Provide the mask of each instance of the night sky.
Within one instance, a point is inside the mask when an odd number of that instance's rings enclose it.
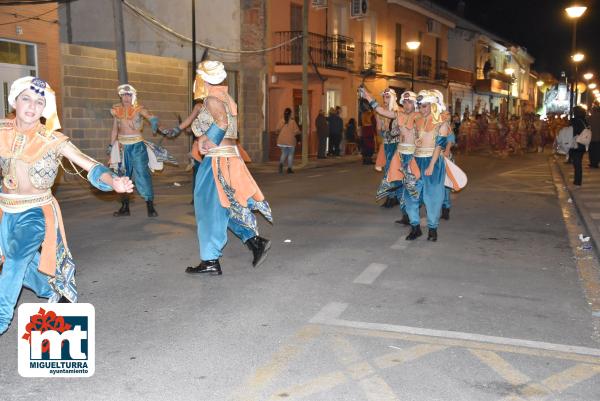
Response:
[[[572,22],[566,15],[564,8],[574,4],[575,1],[549,0],[466,0],[465,17],[483,28],[527,49],[535,59],[534,69],[538,72],[549,72],[558,78],[562,69],[568,73],[569,57],[571,53],[572,29]],[[586,55],[585,61],[580,64],[580,71],[593,71],[596,79],[600,78],[600,0],[584,0],[576,3],[588,7],[585,14],[577,22],[577,48]],[[432,0],[436,3],[455,12],[458,0]]]

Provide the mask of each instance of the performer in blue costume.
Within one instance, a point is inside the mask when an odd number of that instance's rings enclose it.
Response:
[[[422,175],[419,179],[412,193],[406,193],[406,209],[410,220],[411,230],[406,239],[412,241],[422,235],[420,224],[419,210],[422,202],[425,206],[427,214],[428,235],[427,239],[431,241],[437,241],[437,229],[445,193],[444,183],[446,174],[444,160],[439,154],[446,148],[447,137],[451,131],[448,114],[443,103],[443,96],[438,90],[424,90],[419,92],[417,99],[421,116],[416,122],[417,134],[415,141],[415,159]]]
[[[237,105],[228,93],[227,86],[222,84],[227,77],[223,64],[217,61],[204,61],[198,65],[196,88],[203,87],[205,92],[202,96],[204,100],[202,107],[192,125],[192,129],[198,138],[197,143],[201,154],[205,155],[196,176],[194,199],[201,262],[196,266],[187,267],[186,273],[205,273],[217,275],[222,274],[219,259],[226,244],[228,228],[246,244],[253,254],[252,264],[255,268],[264,261],[271,244],[269,240],[258,235],[256,218],[252,211],[260,211],[268,221],[272,221],[271,210],[262,193],[252,177],[240,155],[237,145]]]
[[[70,163],[80,165],[87,173],[87,180],[102,191],[133,192],[133,185],[128,177],[117,177],[107,168],[83,153],[70,142],[69,138],[57,131],[60,127],[56,109],[55,93],[45,81],[32,77],[25,77],[17,80],[12,84],[8,100],[16,113],[15,119],[0,119],[0,165],[3,179],[0,197],[0,252],[3,262],[0,278],[0,334],[6,331],[12,319],[17,300],[23,286],[33,290],[38,297],[49,298],[51,302],[77,302],[77,293],[75,283],[75,266],[66,241],[59,205],[51,192],[62,158],[68,159]],[[45,125],[40,122],[40,117],[45,117]]]
[[[132,85],[124,84],[118,87],[118,93],[121,99],[121,103],[114,104],[110,112],[114,119],[111,135],[111,140],[108,151],[111,157],[110,166],[120,175],[132,177],[135,183],[138,192],[146,202],[148,218],[158,216],[154,206],[154,194],[152,180],[149,165],[149,153],[148,144],[144,140],[142,133],[144,118],[148,120],[154,133],[159,130],[159,122],[157,117],[153,115],[137,102],[137,91]],[[130,215],[128,195],[121,198],[121,208],[112,214],[116,217]]]
[[[410,91],[402,92],[401,99],[402,108],[396,107],[383,107],[378,104],[369,92],[362,88],[361,96],[367,100],[372,108],[379,114],[392,120],[390,136],[394,137],[394,143],[390,148],[389,161],[386,151],[386,172],[377,192],[377,197],[380,198],[389,194],[400,197],[400,207],[404,218],[395,222],[408,224],[408,216],[405,209],[404,186],[414,186],[418,172],[415,163],[411,163],[415,149],[415,122],[421,115],[415,111],[416,94]],[[396,104],[395,97],[392,104]]]

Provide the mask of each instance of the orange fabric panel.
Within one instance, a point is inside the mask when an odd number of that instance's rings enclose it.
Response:
[[[251,175],[241,157],[224,157],[216,158],[211,159],[212,164],[213,174],[217,189],[221,205],[226,208],[230,208],[230,203],[218,179],[217,161],[218,159],[224,179],[235,191],[235,198],[242,206],[246,207],[248,198],[252,198],[257,201],[263,201],[265,198],[258,186]]]
[[[404,174],[401,167],[401,158],[399,153],[395,152],[390,164],[388,172],[388,182],[398,181],[404,179]],[[412,158],[409,163],[410,172],[414,175],[417,180],[421,177],[421,173],[419,168],[414,158]]]
[[[375,164],[375,168],[379,171],[381,171],[385,166],[386,162],[385,157],[384,146],[380,144]]]
[[[237,143],[237,147],[242,159],[245,163],[251,163],[252,161],[250,157],[247,152],[243,148],[240,143]]]

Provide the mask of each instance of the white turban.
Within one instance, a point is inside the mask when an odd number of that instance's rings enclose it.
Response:
[[[423,103],[427,103],[431,104],[431,111],[435,119],[435,120],[439,120],[441,113],[445,111],[446,108],[443,102],[443,94],[438,90],[432,89],[434,90],[424,90],[420,91],[417,97],[418,102]]]
[[[400,100],[401,102],[405,100],[411,101],[411,102],[415,103],[417,100],[417,94],[414,92],[410,91],[406,91],[402,93]]]
[[[123,84],[123,85],[118,86],[117,91],[118,89],[118,95],[121,97],[126,94],[128,94],[132,96],[132,104],[136,106],[137,100],[137,92],[135,88],[131,85],[127,84]]]
[[[61,128],[57,113],[56,98],[54,91],[47,82],[39,78],[30,76],[27,76],[16,80],[12,83],[8,99],[8,101],[12,108],[16,108],[16,98],[25,90],[30,89],[45,99],[45,106],[42,115],[46,120],[45,127],[51,131],[55,131]]]
[[[383,96],[387,94],[391,97],[390,98],[388,105],[388,110],[391,111],[397,111],[399,107],[397,101],[397,95],[394,89],[390,88],[386,88],[381,94]]]

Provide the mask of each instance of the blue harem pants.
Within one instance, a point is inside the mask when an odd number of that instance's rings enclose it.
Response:
[[[398,143],[384,143],[384,151],[386,163],[384,169],[384,174],[387,175],[391,161],[397,149]],[[402,188],[400,188],[395,191],[391,194],[394,195],[399,200],[402,194]]]
[[[49,298],[55,293],[48,282],[48,277],[38,271],[39,257],[39,249],[45,237],[45,219],[41,208],[33,208],[20,213],[3,213],[0,225],[0,246],[3,252],[5,260],[0,277],[0,334],[6,331],[12,319],[15,306],[22,288],[24,286],[34,291],[38,297]]]
[[[416,198],[405,192],[406,211],[409,217],[411,225],[415,226],[420,224],[419,210],[421,203],[425,204],[427,215],[427,222],[428,228],[435,229],[438,227],[443,202],[445,195],[445,188],[444,183],[446,172],[443,157],[439,157],[434,166],[433,172],[431,176],[426,176],[425,171],[429,165],[432,157],[415,157],[416,162],[421,172],[420,185],[417,185],[418,197]]]
[[[451,198],[451,190],[449,187],[445,187],[445,195],[443,203],[443,208],[450,209],[452,205]]]
[[[229,210],[221,205],[213,175],[212,161],[210,157],[205,157],[198,170],[196,177],[194,192],[194,205],[197,224],[197,233],[200,246],[200,260],[210,260],[219,259],[222,255],[222,251],[227,242],[227,229],[230,230],[245,243],[249,239],[257,235],[255,231],[235,223],[229,219]],[[248,199],[248,207],[252,209],[254,199]]]
[[[133,144],[123,145],[123,158],[124,174],[132,179],[138,192],[142,198],[147,201],[153,201],[154,197],[152,179],[148,165],[149,161],[146,146],[143,141]]]

